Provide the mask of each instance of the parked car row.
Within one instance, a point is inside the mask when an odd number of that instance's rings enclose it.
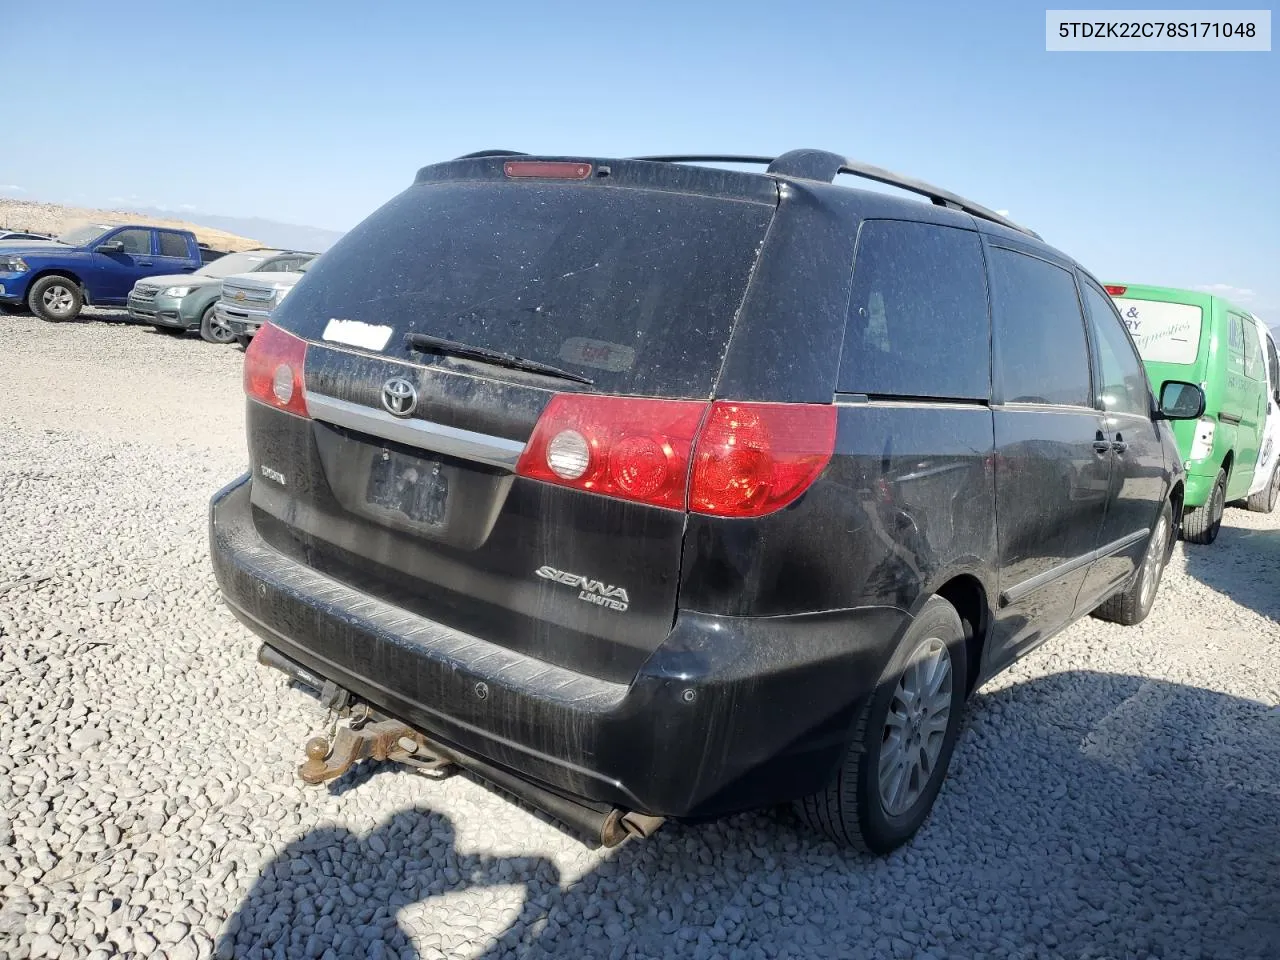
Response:
[[[96,223],[78,227],[57,238],[36,238],[29,234],[0,239],[0,304],[13,308],[25,307],[43,319],[56,322],[76,319],[84,305],[127,307],[132,318],[171,332],[197,330],[209,342],[224,343],[242,337],[246,343],[255,328],[252,322],[237,328],[234,320],[235,296],[224,314],[215,309],[225,278],[232,277],[242,284],[234,290],[258,290],[264,277],[272,293],[267,302],[276,303],[316,253],[265,248],[229,255],[200,244],[190,231],[133,224],[115,225]]]
[[[227,343],[240,338],[246,345],[256,327],[250,328],[240,315],[246,304],[261,304],[266,311],[279,302],[316,254],[305,252],[263,248],[225,256],[188,274],[149,277],[136,283],[126,300],[130,316],[137,321],[154,325],[159,330],[174,333],[198,331],[203,339],[212,343]]]
[[[1085,614],[1132,625],[1148,616],[1184,515],[1191,540],[1212,539],[1224,503],[1255,491],[1262,398],[1276,396],[1255,317],[1206,297],[1166,317],[1177,295],[1103,283],[1027,229],[954,193],[819,150],[759,159],[761,174],[709,168],[699,162],[743,157],[558,158],[487,151],[421,169],[413,184],[338,242],[273,309],[245,355],[249,470],[211,500],[212,563],[226,603],[263,641],[259,659],[321,692],[326,707],[357,721],[308,743],[300,776],[319,784],[370,754],[433,768],[460,764],[605,844],[652,832],[664,818],[704,818],[790,801],[808,823],[837,841],[881,854],[907,841],[925,821],[944,780],[966,699],[976,687]],[[840,185],[841,175],[869,178],[926,196],[929,205]]]

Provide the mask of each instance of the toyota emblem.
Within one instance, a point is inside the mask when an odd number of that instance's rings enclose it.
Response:
[[[382,403],[386,410],[397,417],[405,417],[411,414],[416,406],[418,396],[416,387],[406,379],[399,377],[388,379],[383,386],[381,395]]]

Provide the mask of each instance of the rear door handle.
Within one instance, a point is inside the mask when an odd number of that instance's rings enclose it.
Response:
[[[1105,454],[1109,452],[1113,449],[1113,445],[1110,441],[1102,440],[1095,440],[1093,443],[1093,448],[1097,454]]]
[[[1123,441],[1122,434],[1117,433],[1115,440],[1111,444],[1111,448],[1118,453],[1124,453],[1127,449],[1127,442]]]

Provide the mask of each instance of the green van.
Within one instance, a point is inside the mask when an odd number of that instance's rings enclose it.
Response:
[[[1249,495],[1267,412],[1268,394],[1266,364],[1254,319],[1245,311],[1219,297],[1200,292],[1153,286],[1108,283],[1106,287],[1137,345],[1156,396],[1165,380],[1181,380],[1201,384],[1207,402],[1202,419],[1172,423],[1187,474],[1182,527],[1183,539],[1194,543],[1211,544],[1218,536],[1225,504]]]

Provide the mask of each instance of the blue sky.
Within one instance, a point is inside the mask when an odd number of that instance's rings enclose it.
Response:
[[[1192,287],[1218,285],[1273,324],[1280,324],[1280,192],[1276,178],[1280,131],[1280,53],[1045,53],[1045,5],[936,3],[572,2],[400,3],[78,2],[24,3],[5,13],[6,35],[57,37],[52,46],[23,42],[7,56],[8,118],[24,132],[0,139],[0,192],[19,198],[116,206],[152,206],[347,229],[404,186],[422,164],[489,146],[558,154],[611,156],[680,151],[775,153],[799,146],[823,147],[938,183],[1021,221],[1104,277]]]

